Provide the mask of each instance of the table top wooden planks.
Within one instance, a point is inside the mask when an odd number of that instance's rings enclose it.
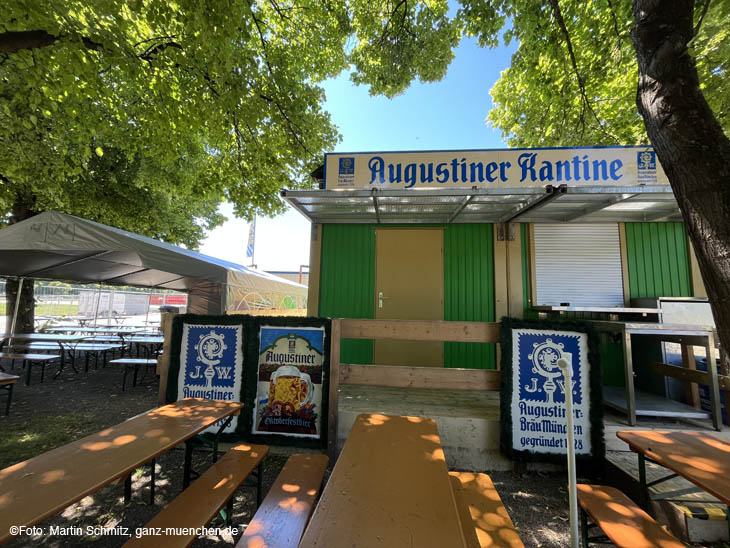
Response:
[[[669,469],[726,503],[730,505],[730,443],[709,434],[698,431],[640,431],[618,431],[617,436],[628,444],[632,451],[642,453],[659,464]]]
[[[435,421],[427,418],[375,415],[358,416],[298,548],[374,547],[387,548],[419,547],[450,548],[465,547],[465,542]]]
[[[184,399],[137,416],[122,423],[4,469],[0,471],[0,544],[10,537],[10,526],[31,526],[57,513],[71,504],[117,479],[125,476],[143,464],[199,433],[222,419],[239,413],[243,403],[196,399]]]

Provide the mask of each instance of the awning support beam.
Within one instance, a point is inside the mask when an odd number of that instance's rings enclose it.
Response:
[[[525,214],[540,208],[557,199],[566,193],[566,185],[561,185],[557,187],[549,185],[545,187],[546,193],[537,197],[514,209],[503,216],[498,222],[507,224],[514,221]]]
[[[475,195],[465,196],[455,210],[448,219],[447,223],[449,224],[453,222],[459,215],[475,197]]]
[[[380,213],[379,208],[378,199],[376,195],[377,189],[373,189],[372,192],[372,198],[377,224],[381,223]]]

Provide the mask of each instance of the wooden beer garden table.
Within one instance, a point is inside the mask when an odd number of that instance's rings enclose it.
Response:
[[[456,548],[466,546],[435,421],[425,418],[376,415],[359,415],[356,420],[298,548],[346,546],[350,548],[398,548],[409,546],[424,548]]]
[[[75,502],[120,478],[130,475],[137,468],[222,420],[224,428],[233,416],[240,412],[243,403],[197,399],[184,399],[137,416],[122,423],[4,469],[0,471],[0,543],[10,539],[10,526],[32,526],[54,515]],[[189,451],[186,451],[185,469],[189,471]]]
[[[641,505],[646,508],[649,500],[648,487],[679,475],[726,504],[730,505],[730,443],[704,432],[692,431],[618,431],[617,436],[628,444],[631,450],[638,454],[641,491]],[[653,462],[671,470],[674,474],[647,484],[646,479],[646,461]],[[653,501],[673,495],[687,494],[691,490],[683,490],[670,493],[663,493],[659,496],[652,497]]]

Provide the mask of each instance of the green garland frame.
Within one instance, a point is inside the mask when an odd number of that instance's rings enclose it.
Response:
[[[500,407],[500,447],[503,454],[517,462],[548,462],[565,464],[565,455],[536,453],[528,451],[518,451],[513,448],[511,411],[512,407],[512,333],[512,329],[529,329],[579,332],[588,335],[588,359],[590,364],[589,383],[590,406],[589,411],[589,421],[591,429],[591,445],[593,450],[591,455],[577,455],[576,459],[579,464],[585,464],[592,467],[603,464],[605,456],[601,362],[600,357],[600,339],[598,331],[588,322],[569,320],[555,320],[551,319],[541,320],[519,319],[505,317],[501,318],[501,370]]]

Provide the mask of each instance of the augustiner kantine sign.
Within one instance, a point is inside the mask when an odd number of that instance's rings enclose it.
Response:
[[[620,147],[480,150],[424,152],[334,153],[325,155],[325,189],[401,189],[424,188],[435,189],[509,187],[543,187],[547,185],[600,186],[666,185],[668,182],[652,148],[647,146],[635,147]]]

